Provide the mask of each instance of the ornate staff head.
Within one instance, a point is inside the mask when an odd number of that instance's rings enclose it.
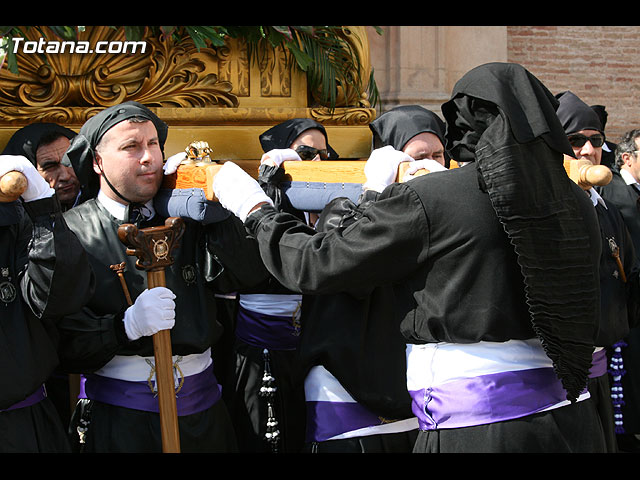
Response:
[[[171,217],[165,220],[165,225],[161,226],[139,229],[134,224],[124,224],[119,227],[118,232],[118,236],[121,242],[127,246],[126,254],[138,257],[136,267],[143,270],[158,270],[170,266],[173,262],[172,252],[179,246],[179,242],[184,232],[184,223],[182,219],[178,217]]]

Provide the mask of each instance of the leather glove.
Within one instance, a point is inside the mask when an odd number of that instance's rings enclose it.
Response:
[[[413,158],[403,152],[395,150],[392,146],[387,146],[374,150],[367,161],[364,168],[366,179],[364,186],[365,189],[374,190],[381,193],[388,185],[395,182],[397,175],[398,167],[401,162],[414,162]]]
[[[17,155],[0,155],[0,177],[11,171],[16,171],[20,172],[26,177],[28,184],[27,188],[21,196],[24,201],[28,202],[44,198],[51,197],[56,191],[49,186],[48,182],[42,177],[35,167],[26,157]]]
[[[255,179],[254,179],[241,168],[233,162],[226,161],[215,176],[212,185],[213,191],[220,204],[239,218],[244,222],[247,216],[252,209],[259,204],[265,202],[273,206],[273,201],[266,194]]]
[[[436,161],[431,159],[423,159],[411,162],[404,174],[402,181],[406,181],[412,178],[411,176],[419,170],[424,169],[429,170],[429,172],[433,172],[447,170],[443,165]]]
[[[137,298],[134,303],[125,312],[123,319],[127,336],[131,341],[136,340],[144,336],[151,336],[159,331],[173,328],[175,321],[175,294],[170,290],[164,287],[155,287],[155,288],[144,290]]]
[[[187,158],[187,152],[180,152],[168,158],[163,166],[164,175],[170,175],[176,172],[178,167],[182,161]]]
[[[265,153],[264,153],[261,159],[261,164],[265,164],[274,165],[280,167],[284,161],[301,161],[300,157],[296,151],[292,149],[273,149]]]

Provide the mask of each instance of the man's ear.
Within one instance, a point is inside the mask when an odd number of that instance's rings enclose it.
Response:
[[[102,160],[98,153],[96,152],[94,157],[93,164],[93,169],[95,173],[99,175],[102,174]]]

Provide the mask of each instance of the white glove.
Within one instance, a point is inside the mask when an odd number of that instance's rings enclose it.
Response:
[[[424,159],[411,162],[404,174],[403,181],[409,180],[413,174],[422,169],[426,169],[430,172],[433,172],[447,170],[443,165],[436,161],[431,159]]]
[[[180,152],[175,154],[168,158],[163,166],[164,175],[170,175],[176,172],[179,165],[183,161],[187,158],[187,152]]]
[[[273,205],[273,201],[267,196],[255,179],[254,179],[240,167],[232,162],[226,161],[215,176],[212,185],[213,191],[220,204],[239,218],[244,222],[248,214],[254,207],[263,202]]]
[[[123,318],[126,333],[128,338],[132,341],[144,336],[151,336],[159,331],[173,328],[175,321],[175,294],[170,290],[164,287],[155,287],[155,288],[144,290],[137,298],[134,304],[127,309]]]
[[[371,154],[365,165],[364,170],[366,176],[365,189],[374,190],[381,193],[387,186],[396,181],[399,164],[403,162],[414,162],[413,158],[403,152],[396,150],[391,146],[387,146],[374,150]]]
[[[263,154],[260,164],[265,164],[265,163],[273,165],[280,167],[284,161],[301,161],[300,157],[296,151],[292,149],[273,149]]]
[[[0,177],[11,171],[17,171],[22,173],[27,180],[28,184],[27,188],[21,196],[24,201],[28,202],[44,198],[51,197],[56,191],[49,186],[48,182],[43,178],[32,163],[28,159],[23,156],[13,155],[0,155]]]

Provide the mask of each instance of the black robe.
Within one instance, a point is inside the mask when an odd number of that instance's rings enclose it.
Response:
[[[271,207],[264,207],[247,218],[246,226],[258,240],[263,260],[273,275],[287,287],[309,294],[348,294],[363,300],[376,293],[376,287],[393,284],[395,318],[389,320],[399,326],[406,342],[416,344],[436,342],[472,343],[483,341],[501,342],[513,339],[529,339],[535,336],[528,313],[522,276],[510,241],[496,216],[487,194],[479,189],[476,169],[474,164],[461,168],[428,174],[403,184],[394,184],[383,191],[378,200],[364,211],[364,217],[351,225],[316,234],[299,223],[290,215],[278,213]],[[584,415],[585,405],[578,405],[552,413],[549,417],[566,415],[590,439],[584,443],[584,435],[575,436],[571,449],[590,450],[592,441],[599,445],[600,427],[594,412]],[[597,223],[592,204],[580,188],[573,184],[574,196],[589,229],[591,242],[599,246]],[[462,429],[467,439],[473,438],[476,431],[496,430],[509,427],[492,425]],[[558,451],[574,433],[558,432],[558,443],[548,442],[549,451]],[[483,444],[463,444],[458,438],[451,448],[459,443],[461,451]],[[488,450],[504,448],[486,441]],[[547,420],[542,419],[539,432],[548,427]],[[592,262],[597,263],[600,249],[596,249]],[[523,445],[516,442],[507,448],[518,448]],[[453,431],[444,431],[443,435],[459,434]],[[501,440],[506,436],[501,433],[494,438]],[[525,447],[541,447],[525,442]]]
[[[0,308],[2,312],[0,359],[0,409],[4,410],[21,401],[36,391],[49,378],[59,361],[56,351],[58,340],[56,321],[62,315],[80,309],[93,292],[95,284],[86,254],[74,234],[70,231],[62,217],[56,196],[27,203],[0,204]],[[0,413],[0,425],[4,433],[0,448],[4,452],[48,452],[69,451],[65,431],[51,402],[48,398],[32,406]]]
[[[154,356],[152,337],[129,341],[126,336],[122,319],[128,306],[119,279],[109,265],[125,262],[124,276],[133,302],[147,286],[146,272],[135,267],[136,257],[125,254],[126,247],[118,240],[117,229],[123,222],[116,219],[94,198],[65,213],[66,220],[88,253],[97,281],[96,293],[82,310],[60,320],[60,352],[62,369],[70,373],[91,373],[102,367],[116,355]],[[215,293],[236,291],[264,280],[267,272],[262,268],[253,239],[248,238],[239,220],[231,216],[224,220],[204,227],[195,222],[185,219],[186,227],[178,249],[174,253],[174,263],[165,270],[166,286],[176,294],[176,323],[171,331],[172,351],[173,355],[187,355],[205,352],[209,347],[214,351],[222,333],[222,327],[217,320]],[[123,451],[132,448],[136,451],[160,451],[157,414],[141,412],[137,416],[121,408],[101,405],[101,414],[93,407],[91,432],[97,450]],[[224,410],[222,419],[206,412],[180,418],[182,451],[225,451],[233,443],[231,430],[221,401],[211,409]],[[110,429],[120,427],[140,434],[119,437],[109,444],[108,430],[100,430],[100,425]],[[131,428],[130,422],[143,417],[150,426],[149,434],[142,428]],[[197,433],[206,430],[206,425],[212,425],[205,438]],[[223,421],[219,429],[214,421]]]
[[[630,330],[623,339],[626,345],[621,348],[625,373],[622,378],[622,385],[625,403],[622,407],[622,413],[624,432],[630,434],[640,434],[640,368],[640,311],[638,307],[638,292],[634,288],[637,283],[630,283],[627,287],[627,307],[628,321]],[[636,252],[640,251],[640,192],[633,186],[626,184],[618,169],[614,168],[612,181],[607,185],[597,189],[607,204],[614,204],[618,209],[630,234]]]

